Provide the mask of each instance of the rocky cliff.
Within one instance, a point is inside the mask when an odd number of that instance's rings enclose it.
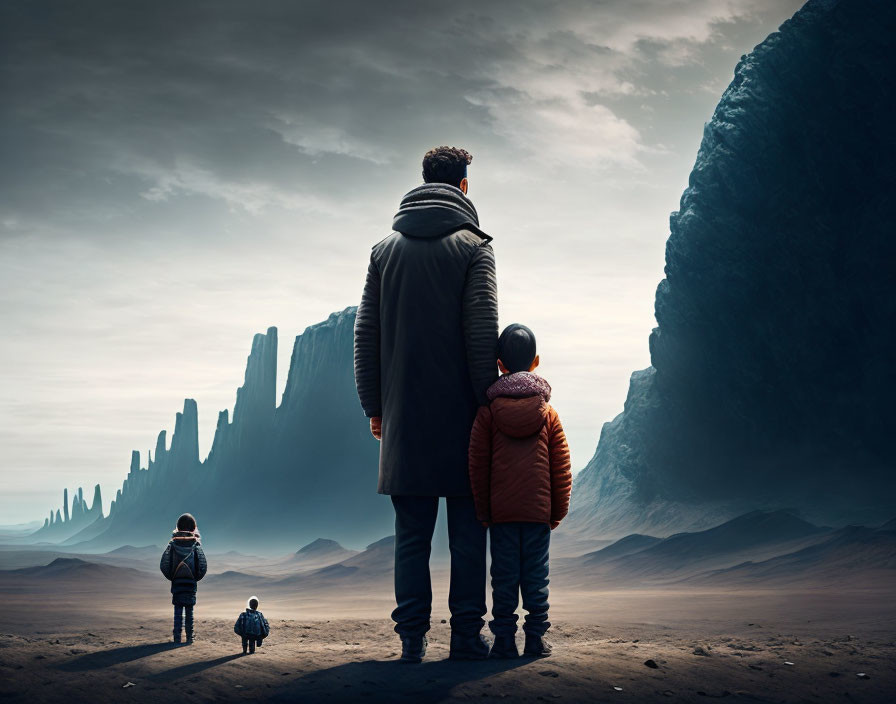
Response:
[[[354,308],[349,308],[306,330],[295,339],[286,387],[280,405],[276,406],[277,328],[255,336],[247,362],[243,386],[238,389],[232,419],[227,410],[220,411],[213,443],[206,460],[200,460],[198,441],[198,408],[191,398],[177,416],[169,447],[165,430],[159,433],[154,450],[148,454],[144,468],[139,450],[132,453],[129,472],[115,498],[109,517],[43,538],[89,549],[113,547],[123,544],[156,544],[167,540],[177,515],[188,510],[196,516],[208,549],[238,549],[255,554],[293,549],[322,535],[349,544],[365,545],[373,538],[391,532],[392,510],[387,498],[376,494],[378,445],[371,436],[355,393],[352,363]]]
[[[634,373],[623,413],[604,427],[595,456],[576,479],[570,528],[609,538],[636,531],[658,533],[706,527],[747,509],[793,507],[820,523],[871,522],[888,518],[896,499],[892,430],[896,425],[896,369],[891,360],[896,341],[896,297],[893,292],[896,239],[893,116],[896,112],[893,83],[896,4],[861,0],[812,0],[740,62],[708,125],[679,210],[671,215],[665,273],[656,293],[656,327],[650,337],[651,368]]]
[[[96,484],[92,503],[89,507],[83,496],[83,489],[79,488],[77,492],[73,497],[70,512],[68,500],[68,489],[63,490],[63,510],[51,510],[42,527],[30,536],[29,540],[35,542],[61,542],[78,533],[103,518],[102,500],[100,484]]]

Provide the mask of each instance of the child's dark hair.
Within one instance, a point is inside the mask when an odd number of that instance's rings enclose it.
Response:
[[[515,323],[506,327],[499,337],[497,355],[506,369],[512,373],[529,370],[536,356],[536,340],[533,332],[524,325]]]
[[[183,531],[190,532],[196,530],[196,519],[189,513],[184,513],[178,518],[176,526],[178,531]]]
[[[253,610],[257,610],[259,603],[258,599],[254,597],[249,600],[248,604],[249,608]]]

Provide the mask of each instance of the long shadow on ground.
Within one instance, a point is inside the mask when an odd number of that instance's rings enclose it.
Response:
[[[197,674],[205,670],[244,656],[240,653],[220,657],[215,659],[190,663],[174,668],[159,672],[151,676],[152,680],[171,681],[187,676]]]
[[[114,665],[135,660],[178,647],[172,642],[166,642],[128,646],[90,653],[74,660],[59,665],[59,669],[66,671],[84,671],[104,668]]]
[[[510,660],[463,661],[442,660],[413,665],[392,661],[366,661],[349,663],[309,673],[293,681],[273,697],[273,701],[382,702],[406,701],[424,704],[434,704],[446,698],[456,686],[482,679],[532,663],[532,659],[519,658]]]

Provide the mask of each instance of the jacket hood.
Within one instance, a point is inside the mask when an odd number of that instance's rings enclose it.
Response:
[[[519,438],[528,437],[539,432],[546,422],[549,407],[542,396],[536,395],[522,398],[500,397],[494,400],[491,405],[492,418],[498,430],[507,435]]]
[[[500,397],[520,398],[538,395],[542,396],[545,402],[549,402],[551,395],[551,386],[544,378],[531,372],[519,372],[503,375],[487,389],[487,398],[492,401]]]
[[[172,543],[180,545],[185,545],[200,544],[200,535],[198,531],[184,531],[174,530],[172,536]]]
[[[496,426],[501,432],[512,437],[527,437],[539,432],[546,422],[551,389],[547,381],[539,376],[526,371],[502,376],[486,391],[491,403],[492,416]]]
[[[479,229],[478,213],[470,199],[457,187],[442,183],[426,183],[413,189],[402,198],[399,209],[393,219],[392,229],[409,237],[422,238],[436,238],[444,236],[461,229],[470,229],[488,242],[492,239]]]

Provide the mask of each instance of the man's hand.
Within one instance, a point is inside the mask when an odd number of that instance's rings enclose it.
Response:
[[[372,434],[377,440],[381,440],[382,430],[382,417],[370,417],[370,429]]]

